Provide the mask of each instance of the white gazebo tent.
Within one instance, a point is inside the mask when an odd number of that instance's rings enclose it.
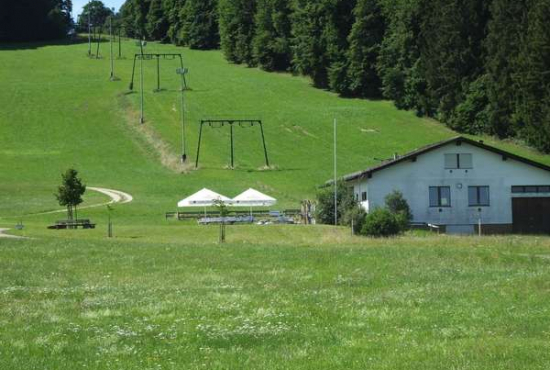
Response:
[[[206,216],[206,207],[209,207],[215,205],[215,202],[220,200],[228,204],[231,204],[231,199],[206,188],[203,189],[188,197],[178,202],[178,207],[182,208],[185,207],[203,207]]]
[[[251,188],[238,195],[231,200],[231,205],[237,207],[249,207],[252,214],[252,207],[271,206],[277,203],[276,199]]]

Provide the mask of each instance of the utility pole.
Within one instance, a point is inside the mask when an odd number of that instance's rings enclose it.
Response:
[[[140,101],[141,99],[140,118],[140,124],[144,124],[144,86],[143,65],[143,59],[144,57],[143,48],[146,44],[146,42],[143,37],[143,39],[139,41],[140,51],[140,80],[141,92],[141,96]]]
[[[231,164],[231,169],[234,169],[234,143],[233,128],[233,124],[230,124],[230,138]]]
[[[113,210],[111,206],[109,205],[107,205],[108,217],[108,238],[112,238],[113,236],[113,231],[111,215],[112,210]]]
[[[335,227],[338,223],[338,216],[337,212],[338,208],[337,199],[337,192],[338,188],[337,179],[337,121],[338,120],[334,119],[334,171],[334,221]]]
[[[113,46],[112,23],[112,16],[110,16],[109,21],[110,44],[110,81],[114,81],[115,80],[114,71],[114,61],[113,50]]]
[[[121,51],[121,28],[119,23],[118,30],[118,58],[120,59],[122,58]]]
[[[88,7],[88,41],[89,45],[88,52],[88,56],[91,56],[91,26],[90,11],[90,7]],[[88,1],[88,5],[90,4]]]
[[[101,36],[103,29],[100,25],[99,29],[97,38],[98,38],[97,42],[96,55],[96,59],[100,59],[99,51],[100,49]]]
[[[185,121],[185,109],[184,100],[185,80],[185,76],[188,72],[188,69],[184,68],[178,68],[176,71],[177,74],[181,75],[181,136],[182,150],[181,163],[185,163],[187,158],[186,149]]]
[[[161,91],[160,86],[160,56],[158,56],[157,59],[157,89],[154,91],[159,92]]]

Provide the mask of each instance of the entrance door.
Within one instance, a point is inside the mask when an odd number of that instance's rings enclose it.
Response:
[[[512,198],[513,227],[514,233],[531,234],[550,234],[550,198]]]

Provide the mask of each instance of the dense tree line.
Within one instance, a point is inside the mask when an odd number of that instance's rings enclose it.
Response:
[[[185,45],[197,49],[209,49],[218,48],[220,44],[218,17],[218,0],[127,0],[121,8],[120,13],[121,25],[127,36],[173,43],[179,45]]]
[[[3,0],[0,3],[0,41],[38,41],[64,38],[72,25],[71,13],[72,9],[72,0]]]
[[[98,0],[92,0],[87,3],[83,8],[81,14],[78,15],[77,23],[78,31],[81,32],[88,32],[88,24],[98,28],[98,33],[100,27],[108,27],[110,18],[113,17],[113,26],[118,20],[113,10],[106,7],[102,1]]]
[[[452,128],[461,132],[521,138],[541,150],[550,152],[550,29],[547,25],[550,17],[550,0],[136,0],[128,0],[122,10],[122,20],[127,26],[128,34],[203,49],[220,47],[228,61],[256,66],[269,71],[289,71],[309,76],[315,86],[335,91],[343,96],[391,99],[398,108],[413,110],[419,115],[434,117]]]

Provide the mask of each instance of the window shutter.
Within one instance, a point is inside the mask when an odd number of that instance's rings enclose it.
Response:
[[[479,204],[485,206],[489,206],[490,204],[490,200],[489,187],[487,186],[483,186],[479,188]]]
[[[473,163],[472,154],[460,154],[460,168],[469,169],[473,168]]]
[[[445,168],[448,169],[456,169],[457,167],[457,154],[445,154]]]
[[[468,188],[469,206],[474,206],[478,204],[478,200],[477,187],[471,186]]]
[[[435,207],[439,206],[439,199],[438,188],[436,187],[430,187],[429,190],[429,199],[430,207]]]
[[[451,200],[450,187],[445,187],[447,186],[443,187],[440,187],[440,205],[444,207],[450,207],[451,205]]]

